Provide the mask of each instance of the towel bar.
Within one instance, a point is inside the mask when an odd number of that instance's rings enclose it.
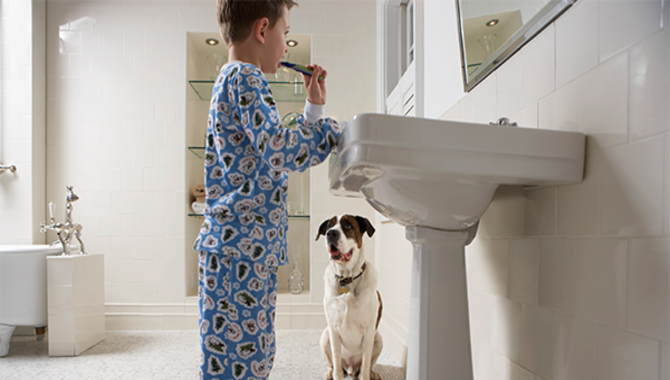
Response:
[[[12,173],[16,172],[17,169],[15,165],[0,165],[0,174],[2,174],[7,170],[11,171]]]

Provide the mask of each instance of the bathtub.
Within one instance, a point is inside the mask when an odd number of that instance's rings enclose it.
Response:
[[[0,358],[8,354],[10,338],[16,326],[28,326],[38,328],[43,328],[47,326],[47,262],[46,257],[50,255],[58,255],[62,253],[62,248],[58,246],[51,247],[47,245],[0,245]]]

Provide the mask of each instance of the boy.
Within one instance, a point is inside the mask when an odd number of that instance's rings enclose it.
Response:
[[[277,267],[288,263],[286,237],[288,223],[286,196],[289,170],[302,171],[325,160],[342,131],[336,121],[322,118],[326,100],[325,81],[317,78],[327,76],[327,72],[317,65],[309,65],[314,71],[312,76],[303,76],[308,96],[304,115],[299,116],[299,130],[288,130],[283,127],[266,79],[262,72],[275,73],[287,48],[285,40],[289,30],[289,9],[296,4],[293,0],[218,0],[217,11],[222,35],[229,49],[229,62],[223,68],[214,85],[209,115],[205,163],[205,180],[207,199],[204,222],[193,248],[199,251],[199,293],[202,379],[267,379],[273,365],[275,354],[274,322],[277,291]]]

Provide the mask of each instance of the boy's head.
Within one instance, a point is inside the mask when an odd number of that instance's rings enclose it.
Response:
[[[248,38],[252,31],[255,22],[263,18],[267,18],[269,22],[269,27],[273,28],[278,20],[283,16],[285,9],[290,10],[293,6],[298,4],[293,0],[217,0],[217,10],[218,20],[222,37],[228,46],[234,43],[242,42]]]

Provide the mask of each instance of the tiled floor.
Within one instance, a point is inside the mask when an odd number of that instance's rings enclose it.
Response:
[[[198,335],[196,331],[140,332],[108,332],[105,340],[77,357],[56,358],[47,356],[47,340],[36,341],[34,337],[20,336],[12,337],[9,355],[0,359],[0,379],[5,380],[90,380],[121,380],[125,379],[142,380],[156,379],[177,380],[197,379],[199,358]],[[325,367],[318,345],[321,330],[277,330],[278,354],[269,380],[323,379]],[[384,350],[375,368],[382,376],[383,380],[405,380],[404,371],[390,354]]]

